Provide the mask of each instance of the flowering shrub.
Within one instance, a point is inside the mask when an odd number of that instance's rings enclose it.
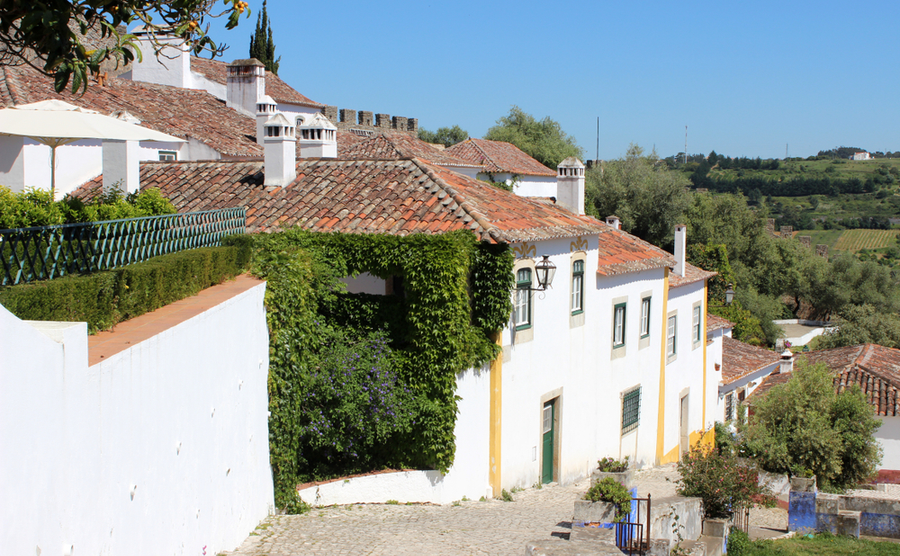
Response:
[[[593,502],[607,502],[615,505],[617,509],[615,521],[620,522],[626,519],[630,511],[631,505],[631,495],[627,488],[622,485],[612,477],[607,477],[591,486],[582,499],[589,500]]]
[[[678,495],[701,498],[705,517],[710,518],[727,518],[731,516],[735,507],[740,504],[761,503],[767,506],[774,505],[774,497],[768,488],[759,485],[757,470],[738,464],[736,457],[732,454],[701,446],[697,446],[691,449],[676,466],[681,476],[679,482]]]
[[[598,470],[601,472],[608,472],[617,473],[626,471],[629,466],[629,456],[625,456],[625,458],[621,460],[617,460],[611,457],[606,457],[598,460]]]

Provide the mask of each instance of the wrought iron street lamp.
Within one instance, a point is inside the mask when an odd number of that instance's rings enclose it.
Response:
[[[549,255],[543,255],[542,260],[535,264],[535,270],[539,286],[538,288],[530,288],[534,291],[545,291],[551,286],[556,270],[555,264],[549,259]]]
[[[729,283],[725,292],[725,301],[724,305],[711,305],[713,304],[708,305],[709,308],[720,307],[726,307],[731,305],[734,299],[735,292],[733,288],[733,284]]]

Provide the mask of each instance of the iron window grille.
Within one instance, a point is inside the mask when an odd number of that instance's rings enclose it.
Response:
[[[639,386],[623,394],[622,401],[622,434],[625,434],[637,428],[639,424],[641,395],[641,387]]]

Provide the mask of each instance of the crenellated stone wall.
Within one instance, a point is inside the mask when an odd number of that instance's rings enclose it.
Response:
[[[418,119],[380,113],[376,114],[370,111],[359,111],[348,109],[340,109],[336,106],[326,106],[323,111],[324,115],[341,131],[357,130],[375,132],[403,132],[415,135],[418,133]]]

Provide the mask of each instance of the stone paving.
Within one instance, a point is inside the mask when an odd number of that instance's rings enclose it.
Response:
[[[331,555],[336,554],[373,555],[522,555],[527,541],[569,536],[574,501],[584,493],[590,483],[585,479],[572,485],[546,485],[540,489],[531,488],[513,494],[514,501],[460,501],[456,506],[371,504],[320,508],[300,516],[273,516],[268,518],[231,556]],[[635,481],[640,497],[649,492],[656,498],[675,495],[677,475],[673,465],[636,472]],[[751,524],[776,530],[788,527],[785,510],[755,510],[751,514]]]

